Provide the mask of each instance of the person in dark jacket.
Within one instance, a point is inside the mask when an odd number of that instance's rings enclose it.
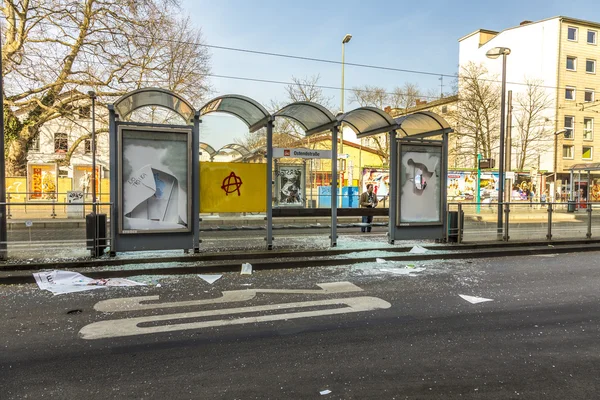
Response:
[[[367,187],[367,191],[362,194],[360,198],[360,206],[364,208],[372,208],[376,207],[378,202],[377,197],[373,191],[373,185],[368,183]],[[371,224],[373,220],[373,215],[367,216],[362,216],[362,223],[366,225],[361,226],[361,232],[371,232],[371,228],[370,224]],[[366,226],[367,223],[370,226]]]

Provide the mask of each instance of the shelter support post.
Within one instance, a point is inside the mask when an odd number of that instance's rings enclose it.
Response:
[[[337,181],[338,176],[337,159],[337,145],[338,131],[339,127],[336,125],[331,128],[332,136],[332,156],[331,160],[332,164],[331,201],[331,226],[330,247],[337,247]]]
[[[272,171],[273,165],[273,127],[274,121],[273,117],[269,117],[267,124],[267,138],[266,136],[267,144],[266,148],[267,156],[267,174],[266,197],[266,207],[267,213],[266,217],[267,221],[267,236],[266,238],[267,250],[273,250],[273,240],[272,231],[273,227],[272,220],[272,206],[273,184],[273,175]]]
[[[572,201],[575,199],[574,192],[574,172],[572,169],[570,172],[570,183],[569,181],[570,189],[569,200]]]
[[[193,197],[193,209],[192,215],[193,221],[190,221],[194,230],[193,245],[193,253],[200,253],[200,191],[199,178],[198,183],[193,186],[194,190]],[[196,111],[193,120],[194,131],[193,132],[193,148],[195,149],[199,148],[199,129],[201,121],[199,111]],[[193,152],[192,157],[192,165],[197,167],[198,173],[199,175],[200,156],[200,152]]]
[[[111,215],[110,232],[110,246],[109,257],[116,257],[117,239],[117,224],[118,212],[120,211],[120,207],[115,201],[110,210]],[[117,147],[117,143],[116,120],[117,116],[113,104],[108,104],[109,114],[109,135],[110,147],[114,152]],[[117,182],[117,168],[111,165],[109,172],[111,182]],[[112,195],[111,200],[112,202]]]
[[[389,171],[389,210],[388,233],[388,241],[390,244],[394,244],[395,238],[395,230],[398,198],[397,197],[397,161],[398,157],[397,152],[396,135],[396,131],[389,131],[389,146],[390,150]]]

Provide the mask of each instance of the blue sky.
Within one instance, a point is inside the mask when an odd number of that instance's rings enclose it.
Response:
[[[406,1],[348,1],[326,0],[317,1],[233,0],[183,0],[182,8],[202,30],[207,44],[286,54],[337,61],[341,60],[341,40],[347,32],[354,36],[346,46],[346,62],[383,66],[436,73],[453,74],[457,72],[459,38],[479,28],[500,30],[517,25],[524,20],[538,20],[560,15],[600,22],[600,8],[592,1],[522,0],[507,0],[499,2],[430,0],[426,2]],[[341,66],[337,65],[211,49],[213,74],[290,82],[291,76],[304,77],[319,74],[321,85],[339,88],[341,84]],[[440,90],[439,77],[345,66],[345,85],[347,89],[357,86],[372,85],[384,87],[390,91],[406,82],[417,83],[425,93],[428,89]],[[211,83],[217,95],[232,93],[247,95],[266,105],[273,100],[286,101],[284,85],[211,78]],[[324,90],[335,110],[339,108],[340,90]],[[350,93],[347,92],[345,110],[359,106],[350,102]],[[228,125],[227,129],[237,131],[239,126],[220,116]],[[450,79],[445,79],[445,90],[449,90]]]

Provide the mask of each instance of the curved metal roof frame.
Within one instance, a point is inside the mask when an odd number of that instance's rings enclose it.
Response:
[[[156,88],[142,88],[130,92],[120,97],[114,104],[115,111],[121,118],[125,119],[134,111],[143,107],[156,106],[168,109],[178,114],[189,124],[193,123],[193,119],[195,112],[194,107],[182,97],[175,93],[164,89]]]
[[[337,122],[337,120],[332,113],[323,106],[314,102],[300,101],[286,105],[274,114],[274,117],[283,117],[297,122],[304,130],[306,136],[307,136],[323,132],[332,128]]]
[[[250,154],[250,152],[247,148],[242,145],[234,143],[231,143],[220,148],[216,153],[217,154],[221,153],[224,150],[231,150],[235,151],[241,155],[243,157],[249,154]]]
[[[600,169],[600,163],[584,163],[580,164],[575,164],[570,168],[568,168],[572,171],[599,171]]]
[[[395,121],[398,125],[397,131],[404,133],[404,137],[420,138],[429,137],[452,132],[453,130],[445,119],[436,113],[428,111],[422,111],[411,114],[395,119]]]
[[[199,145],[200,151],[204,151],[209,154],[209,155],[211,158],[217,154],[217,151],[211,146],[206,143],[202,142],[200,142]]]
[[[206,103],[200,110],[200,116],[215,112],[221,112],[230,114],[236,116],[246,124],[252,133],[265,126],[270,115],[266,109],[258,102],[248,97],[241,95],[224,95],[213,99]]]
[[[398,124],[383,110],[373,107],[362,107],[338,116],[338,121],[342,122],[351,127],[357,135],[357,138],[365,137],[391,131],[397,128]]]

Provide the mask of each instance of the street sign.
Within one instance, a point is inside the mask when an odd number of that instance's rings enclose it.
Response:
[[[296,148],[273,148],[273,158],[288,158],[311,159],[330,159],[332,155],[331,150],[310,149]]]
[[[480,159],[479,162],[479,169],[490,169],[495,167],[495,159]]]
[[[31,220],[27,220],[25,223],[25,226],[29,228],[32,227],[33,223]]]

